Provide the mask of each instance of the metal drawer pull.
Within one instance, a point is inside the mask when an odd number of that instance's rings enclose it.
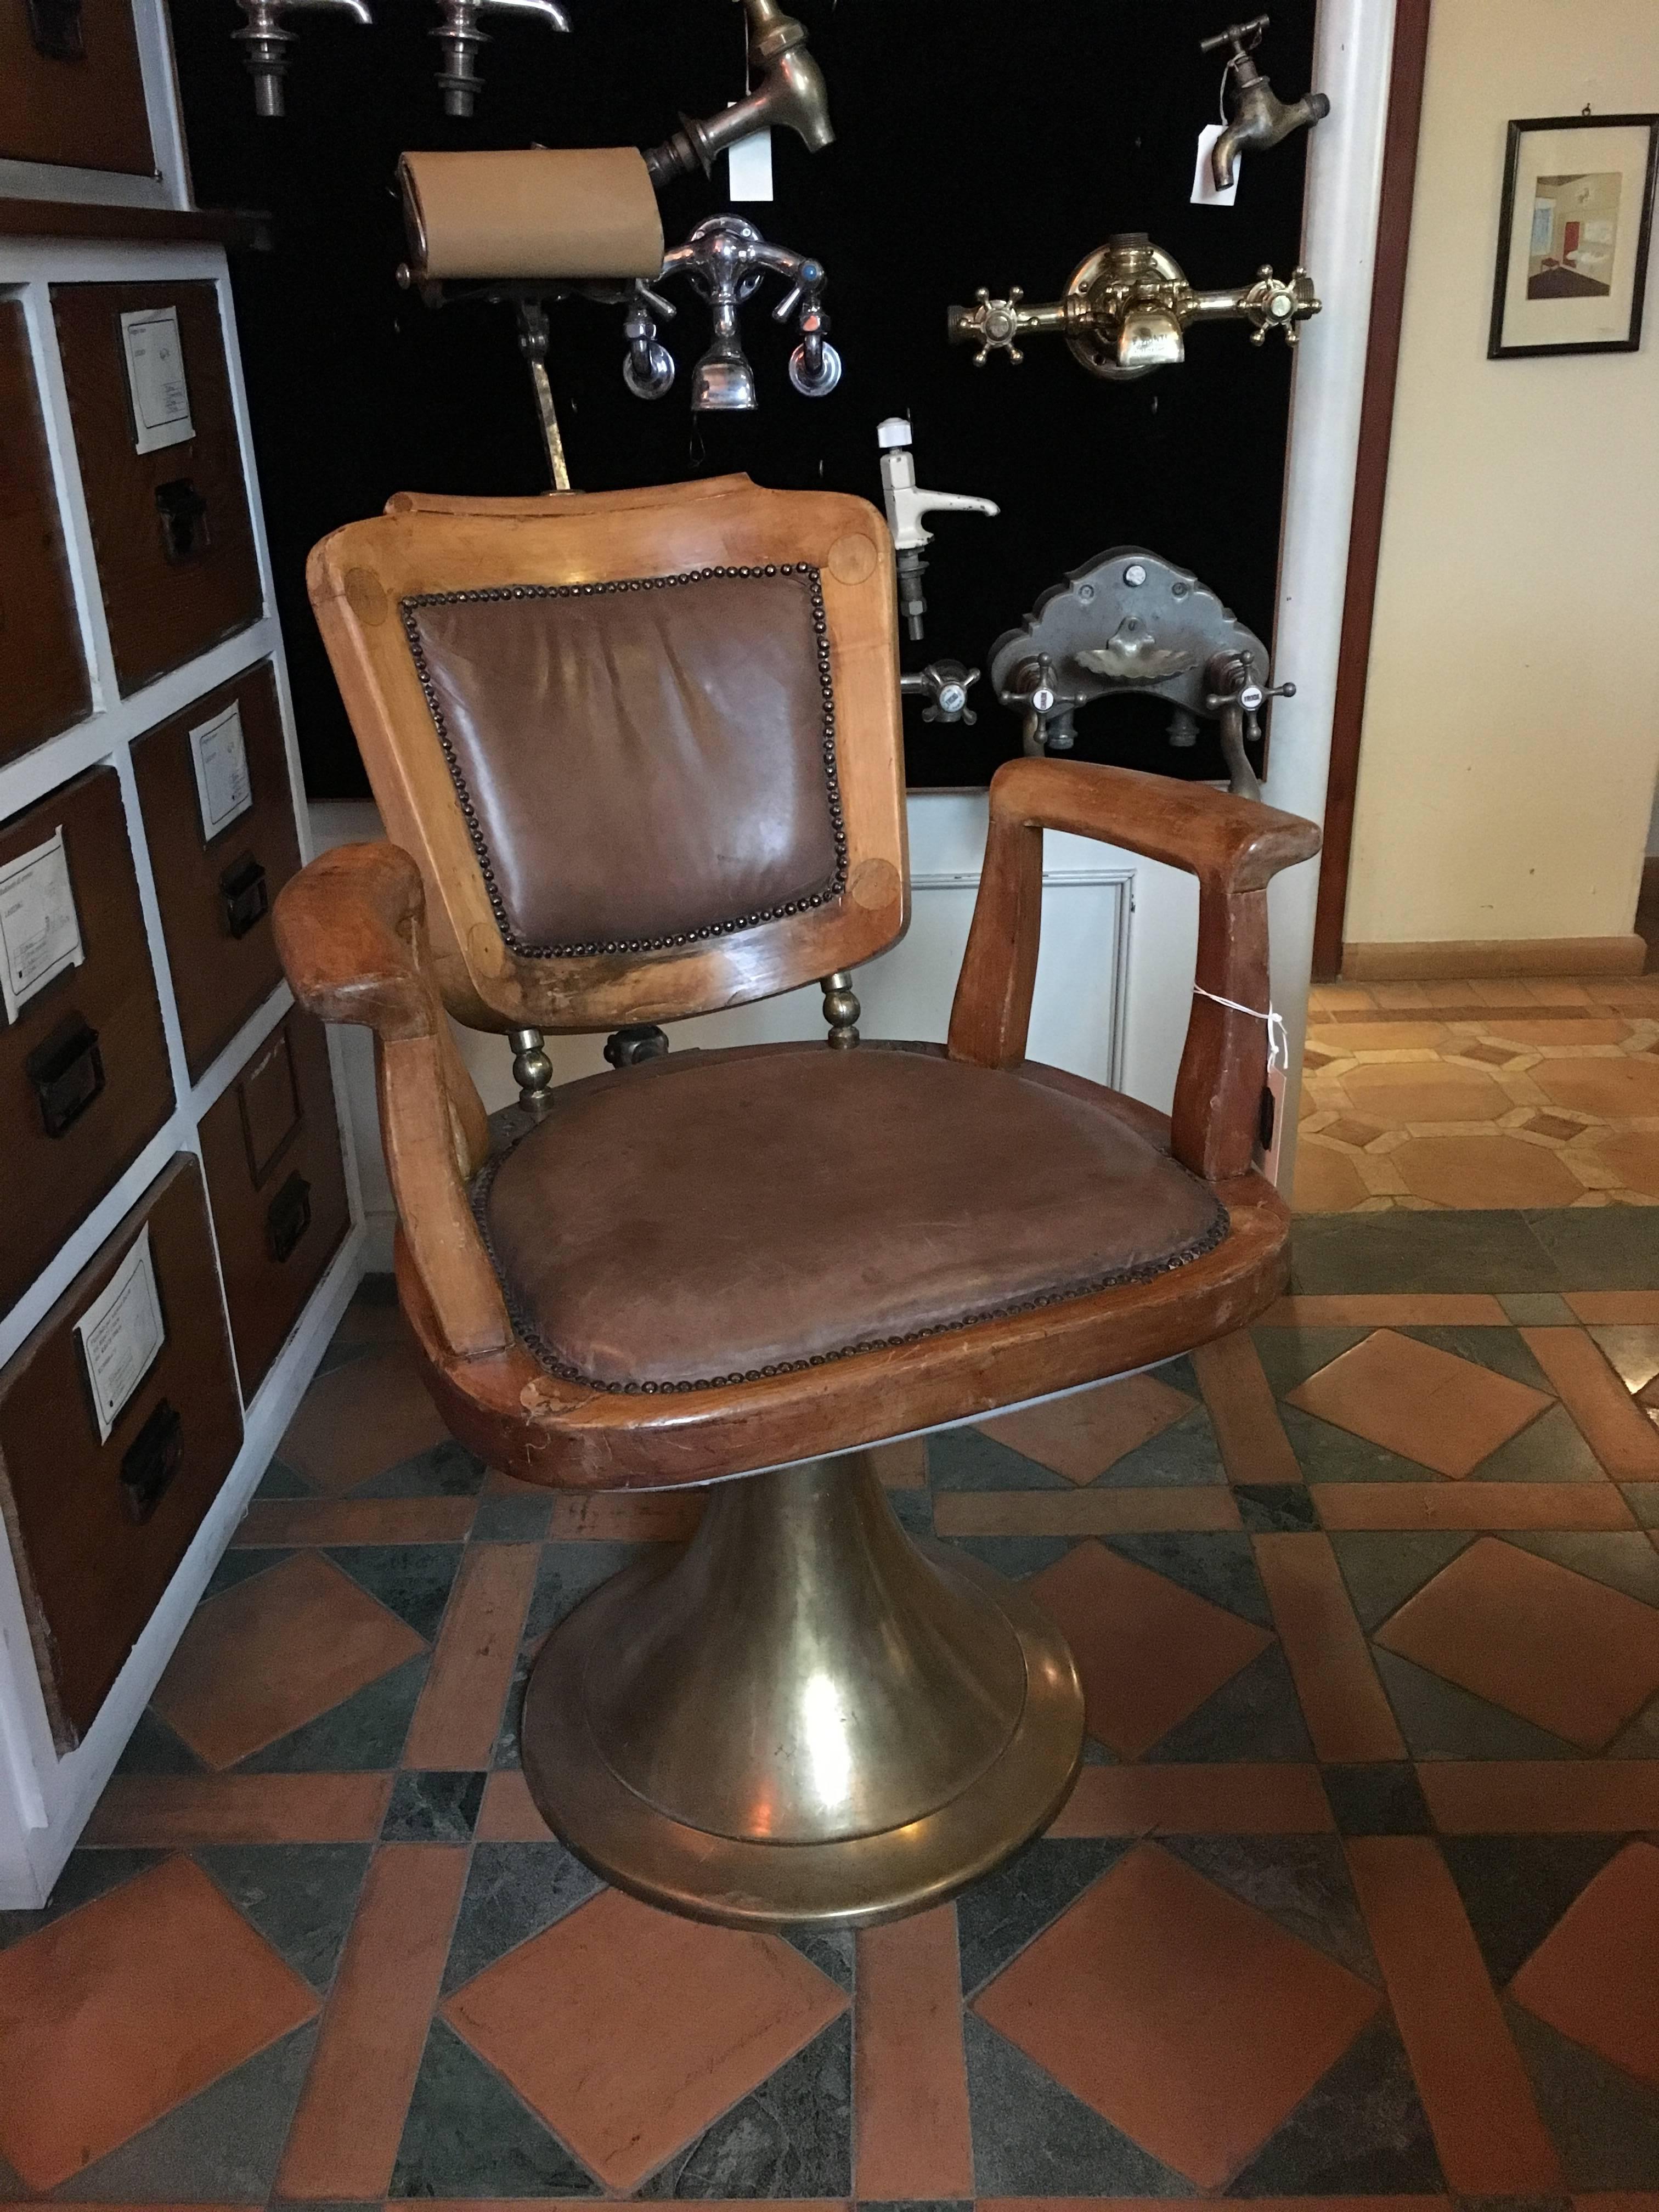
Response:
[[[207,503],[189,478],[182,477],[157,485],[155,495],[160,519],[164,552],[170,564],[182,565],[203,556],[212,542],[207,520]]]
[[[149,1414],[122,1459],[120,1477],[128,1517],[137,1525],[149,1518],[182,1462],[182,1423],[179,1413],[164,1397]]]
[[[47,1136],[63,1137],[103,1091],[106,1079],[97,1033],[78,1012],[67,1014],[25,1060],[25,1073],[35,1092]]]
[[[272,1199],[266,1212],[266,1243],[269,1257],[278,1265],[288,1261],[311,1224],[310,1184],[297,1170],[289,1176]]]
[[[269,911],[270,899],[265,870],[252,854],[245,854],[228,866],[218,878],[225,932],[234,939],[246,936]]]

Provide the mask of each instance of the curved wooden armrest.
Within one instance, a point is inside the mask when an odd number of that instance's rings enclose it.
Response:
[[[465,1183],[488,1154],[488,1125],[481,1099],[459,1056],[427,956],[424,891],[418,869],[408,853],[387,843],[340,847],[315,860],[283,887],[272,914],[277,946],[297,1000],[326,1021],[366,1025],[374,1030],[379,1109],[387,1171],[404,1234],[443,1338],[453,1358],[468,1360],[499,1352],[514,1340],[511,1322],[467,1199]]]
[[[992,781],[986,859],[951,1015],[948,1048],[951,1057],[993,1067],[1016,1066],[1025,1056],[1041,923],[1042,831],[1049,827],[1111,843],[1192,873],[1200,882],[1200,920],[1195,985],[1214,997],[1194,996],[1176,1084],[1171,1124],[1172,1151],[1182,1164],[1213,1183],[1248,1170],[1256,1137],[1267,1053],[1267,884],[1279,870],[1315,855],[1320,832],[1312,823],[1202,786],[1106,765],[1023,758],[1003,764]],[[1254,1011],[1243,1013],[1216,1003],[1218,998]]]

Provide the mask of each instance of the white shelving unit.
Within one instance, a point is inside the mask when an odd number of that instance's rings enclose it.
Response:
[[[286,985],[275,990],[197,1081],[190,1080],[131,761],[133,741],[219,685],[264,662],[275,672],[301,859],[312,846],[251,438],[225,248],[213,243],[46,236],[0,238],[0,298],[21,303],[40,393],[93,699],[87,719],[0,768],[0,823],[93,767],[112,766],[118,775],[167,1041],[176,1104],[169,1118],[0,1322],[0,1364],[9,1360],[175,1153],[200,1153],[199,1121],[292,1005]],[[50,296],[54,283],[210,283],[216,294],[262,589],[262,617],[189,662],[123,698],[116,676]],[[275,1361],[246,1403],[243,1448],[205,1520],[82,1741],[64,1757],[56,1751],[38,1676],[15,1562],[0,1542],[0,1909],[44,1902],[296,1407],[362,1271],[362,1211],[349,1124],[341,1117],[352,1224]],[[159,174],[143,179],[0,160],[0,198],[132,210],[185,210],[189,188],[161,0],[137,0],[139,46]]]

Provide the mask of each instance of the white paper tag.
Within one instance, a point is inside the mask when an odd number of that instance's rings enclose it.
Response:
[[[8,1023],[15,1022],[21,1007],[61,971],[82,963],[85,957],[61,825],[52,839],[0,867],[0,991]]]
[[[1191,196],[1192,204],[1232,207],[1235,204],[1243,163],[1242,155],[1235,156],[1234,181],[1224,191],[1216,189],[1212,165],[1212,152],[1224,127],[1219,122],[1206,125],[1199,132],[1194,185]]]
[[[153,1364],[166,1339],[147,1224],[112,1279],[76,1324],[99,1425],[100,1443],[106,1442],[122,1411]]]
[[[1268,1015],[1268,1053],[1262,1100],[1261,1135],[1267,1139],[1255,1146],[1254,1164],[1268,1180],[1277,1185],[1285,1130],[1285,1105],[1289,1063],[1288,1041],[1281,1018],[1273,1010]]]
[[[771,138],[770,131],[764,128],[733,143],[728,149],[728,198],[734,202],[772,201],[774,195]]]
[[[210,842],[225,827],[252,805],[252,795],[239,704],[234,702],[221,713],[189,732],[204,842]]]
[[[136,451],[139,455],[191,440],[194,434],[176,307],[124,313],[120,320],[132,408]]]

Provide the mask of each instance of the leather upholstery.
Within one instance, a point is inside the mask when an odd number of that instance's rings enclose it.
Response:
[[[506,942],[531,957],[655,949],[824,902],[842,887],[844,843],[835,767],[833,703],[816,570],[714,571],[613,584],[475,591],[405,600],[404,621]]]
[[[1132,1127],[1107,1091],[1033,1064],[1007,1073],[946,1060],[939,1047],[864,1044],[843,1052],[817,1044],[685,1053],[562,1088],[538,1122],[513,1109],[499,1121],[504,1147],[474,1182],[473,1204],[520,1333],[550,1369],[607,1390],[658,1390],[771,1372],[1156,1274],[1212,1249],[1225,1233],[1226,1216],[1211,1190]]]

